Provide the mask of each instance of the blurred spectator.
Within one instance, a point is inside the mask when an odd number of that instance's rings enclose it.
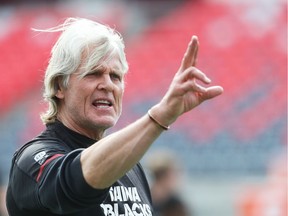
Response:
[[[186,216],[190,215],[187,207],[182,198],[179,194],[179,190],[181,173],[179,171],[179,165],[172,153],[164,151],[157,153],[148,159],[147,167],[151,173],[151,192],[155,214],[157,216]]]
[[[159,215],[164,216],[185,216],[192,215],[188,213],[188,210],[186,206],[181,199],[177,196],[169,196],[165,201],[161,203],[161,206],[158,206],[158,209]]]

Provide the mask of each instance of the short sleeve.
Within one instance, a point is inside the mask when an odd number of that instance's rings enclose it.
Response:
[[[69,152],[58,144],[44,145],[40,143],[29,146],[19,157],[16,161],[16,167],[13,171],[13,174],[15,181],[12,185],[16,186],[14,193],[20,193],[18,194],[14,194],[15,199],[24,206],[32,209],[47,210],[56,214],[67,214],[79,211],[94,205],[99,205],[106,197],[109,189],[97,190],[88,185],[84,178],[81,166],[80,156],[83,149],[79,149]],[[26,188],[22,188],[24,184]]]

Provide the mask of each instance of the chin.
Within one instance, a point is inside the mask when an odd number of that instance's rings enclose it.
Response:
[[[110,128],[114,126],[117,122],[117,121],[113,119],[114,120],[109,120],[101,121],[97,120],[99,121],[94,122],[94,127],[98,128],[102,128],[105,129],[105,130]]]

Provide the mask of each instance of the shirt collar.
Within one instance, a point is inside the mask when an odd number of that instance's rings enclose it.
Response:
[[[59,138],[65,142],[66,144],[75,149],[76,148],[86,148],[98,141],[93,139],[92,139],[81,134],[77,132],[72,130],[64,125],[63,123],[58,120],[54,121],[56,122],[50,123],[49,123],[46,125],[47,129],[50,133],[52,132],[58,138]]]

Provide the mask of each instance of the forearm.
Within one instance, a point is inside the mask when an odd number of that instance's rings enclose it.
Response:
[[[121,177],[139,161],[153,142],[161,133],[163,129],[145,115],[140,119],[121,130],[102,139],[82,152],[81,159],[82,168],[84,177],[88,184],[95,188],[102,189],[111,186],[115,181]]]
[[[206,100],[211,99],[223,93],[223,88],[219,86],[215,86],[205,87],[196,82],[197,80],[208,85],[211,81],[205,74],[195,67],[197,59],[198,45],[198,41],[197,37],[192,37],[183,58],[182,62],[178,71],[175,75],[168,90],[160,102],[152,108],[153,115],[157,121],[153,121],[146,115],[137,121],[131,124],[127,127],[101,140],[92,146],[82,152],[81,158],[82,168],[85,180],[93,187],[101,189],[111,186],[115,181],[121,177],[137,163],[141,158],[156,138],[160,135],[163,130],[156,122],[160,122],[163,126],[167,126],[173,123],[181,115],[186,112],[190,111]]]

